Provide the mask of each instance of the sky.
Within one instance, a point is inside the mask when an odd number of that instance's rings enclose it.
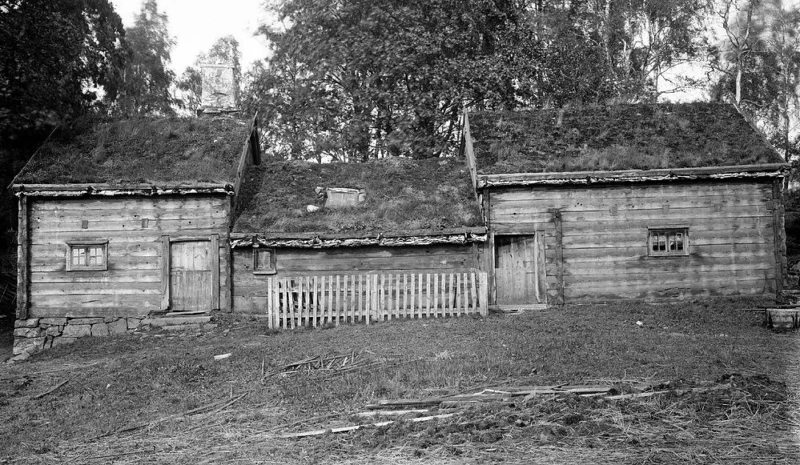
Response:
[[[264,59],[267,55],[267,41],[262,37],[253,36],[258,28],[268,17],[262,0],[157,0],[159,11],[166,14],[168,18],[169,33],[177,41],[171,53],[172,67],[178,77],[187,66],[192,66],[198,54],[206,52],[217,39],[227,35],[233,35],[239,42],[242,55],[241,63],[243,71],[248,69],[253,61]],[[141,10],[142,0],[110,0],[116,11],[120,16],[126,28],[131,27],[135,17]]]

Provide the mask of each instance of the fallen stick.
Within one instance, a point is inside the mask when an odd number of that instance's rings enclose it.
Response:
[[[338,433],[354,431],[368,426],[379,427],[386,426],[396,422],[395,420],[392,420],[365,425],[357,425],[335,428],[294,433],[290,433],[279,436],[282,439],[298,438],[323,435],[329,432],[334,433]],[[441,414],[443,415],[438,415],[416,418],[408,420],[410,422],[415,422],[413,423],[428,421],[435,419],[441,419],[453,417],[456,414]]]
[[[617,395],[604,397],[607,400],[622,400],[627,399],[648,397],[659,394],[662,394],[670,392],[669,390],[664,390],[660,391],[654,391],[641,393],[637,393]]]
[[[399,416],[408,414],[421,413],[427,413],[431,410],[427,409],[410,409],[406,410],[390,410],[382,411],[376,410],[365,412],[360,412],[355,415],[362,417],[383,416]]]
[[[39,399],[55,391],[61,387],[69,382],[72,378],[70,378],[60,383],[51,389],[47,391],[37,395],[33,396],[32,399]]]

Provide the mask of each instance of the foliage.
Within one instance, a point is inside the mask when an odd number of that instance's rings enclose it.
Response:
[[[261,28],[275,51],[265,65],[252,71],[245,106],[265,116],[266,138],[272,154],[290,158],[357,160],[395,155],[425,158],[451,153],[455,146],[457,121],[462,108],[506,109],[624,101],[654,100],[659,94],[658,79],[675,64],[696,57],[700,49],[701,17],[708,0],[639,0],[632,2],[590,2],[471,0],[402,1],[397,0],[328,2],[320,0],[285,0],[275,10],[287,25],[281,30]]]
[[[134,26],[128,30],[127,35],[130,51],[126,67],[116,77],[119,86],[106,94],[114,114],[126,116],[161,115],[174,115],[172,106],[175,102],[169,90],[175,78],[174,72],[169,67],[171,49],[175,41],[169,36],[167,15],[159,12],[156,0],[144,0],[140,12],[135,19]]]
[[[733,98],[745,112],[755,118],[774,146],[779,149],[787,162],[800,154],[800,119],[797,115],[800,110],[800,6],[784,7],[782,0],[752,1],[725,0],[720,14],[727,34],[725,39],[712,50],[713,66],[721,73],[719,78],[712,86],[712,95],[717,99]]]
[[[0,145],[25,136],[29,131],[46,130],[59,122],[82,113],[96,105],[97,89],[101,87],[113,94],[114,76],[122,65],[127,50],[122,22],[108,0],[62,0],[55,2],[48,0],[1,0],[0,5]]]

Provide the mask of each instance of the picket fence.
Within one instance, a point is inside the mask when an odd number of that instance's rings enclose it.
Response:
[[[474,271],[461,273],[393,273],[287,277],[270,277],[267,281],[266,311],[270,328],[290,328],[345,323],[369,323],[395,319],[432,318],[456,316],[471,314],[488,315],[487,272]]]

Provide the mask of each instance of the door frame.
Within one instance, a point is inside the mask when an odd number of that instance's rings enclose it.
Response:
[[[503,310],[504,306],[520,310],[533,309],[546,309],[548,301],[547,269],[546,264],[546,248],[541,241],[545,239],[545,230],[537,230],[532,231],[501,233],[492,233],[489,242],[490,250],[487,251],[490,257],[489,263],[491,276],[491,300],[496,308]],[[495,272],[497,263],[497,249],[496,236],[505,237],[530,236],[534,236],[537,246],[541,243],[541,255],[539,259],[542,263],[542,281],[543,286],[540,290],[541,298],[542,303],[522,304],[516,305],[503,305],[497,301],[497,273]],[[538,262],[535,268],[538,270]]]
[[[170,244],[175,242],[206,241],[210,241],[212,290],[211,295],[211,310],[220,310],[220,283],[219,264],[220,260],[219,251],[219,234],[214,234],[205,236],[177,236],[173,237],[166,235],[161,236],[162,247],[161,278],[161,286],[162,296],[160,310],[165,311],[170,310],[170,265],[171,259]]]

